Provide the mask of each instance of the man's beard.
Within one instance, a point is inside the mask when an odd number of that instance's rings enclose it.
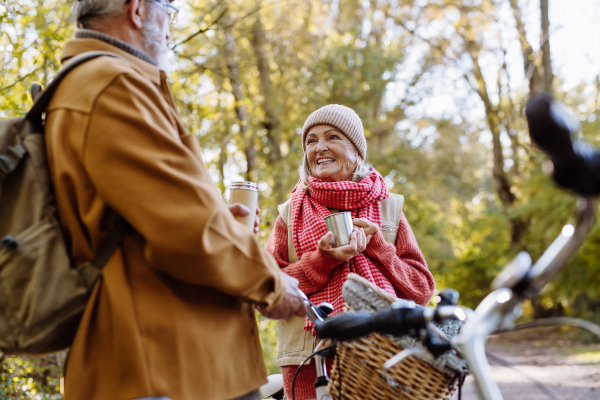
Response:
[[[161,28],[153,19],[150,12],[143,24],[141,31],[144,37],[144,51],[155,61],[158,68],[163,71],[170,72],[171,66],[170,60],[168,58],[169,49],[166,42],[165,33],[161,32]]]

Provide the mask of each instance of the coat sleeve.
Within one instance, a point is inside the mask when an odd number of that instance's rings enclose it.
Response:
[[[370,258],[384,275],[392,284],[400,298],[413,300],[422,305],[426,305],[431,299],[435,285],[433,277],[419,248],[411,228],[404,214],[402,212],[395,246],[385,240],[380,230],[373,236],[364,253]]]
[[[285,291],[283,276],[275,260],[261,248],[252,233],[235,220],[212,181],[202,160],[183,143],[175,126],[173,113],[156,87],[133,74],[125,74],[117,77],[98,98],[91,115],[82,150],[82,162],[98,194],[107,204],[128,221],[145,240],[144,256],[151,267],[188,283],[211,287],[234,297],[270,308],[281,299]]]
[[[334,269],[341,263],[320,250],[304,253],[299,261],[295,263],[289,263],[288,250],[288,229],[281,216],[278,216],[273,230],[269,238],[266,249],[275,259],[285,273],[298,279],[299,283],[299,287],[305,294],[310,295],[322,289],[330,282]]]

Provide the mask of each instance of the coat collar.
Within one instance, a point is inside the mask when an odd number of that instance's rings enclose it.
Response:
[[[89,29],[78,29],[75,33],[75,39],[97,39],[112,45],[133,55],[153,65],[156,65],[155,61],[147,54],[143,51],[132,45],[126,42],[109,35],[102,32]]]
[[[113,52],[129,60],[136,69],[156,85],[160,85],[161,81],[161,77],[160,70],[154,65],[139,58],[132,54],[106,42],[96,39],[84,38],[86,39],[75,39],[67,42],[64,47],[61,59],[61,63],[65,63],[70,58],[82,53],[90,51],[104,51]]]

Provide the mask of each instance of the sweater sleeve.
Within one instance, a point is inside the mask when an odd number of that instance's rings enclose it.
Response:
[[[313,251],[304,253],[298,262],[294,263],[289,263],[288,250],[288,228],[282,218],[278,216],[273,230],[268,240],[266,251],[272,255],[285,273],[299,280],[299,287],[306,295],[310,295],[322,289],[330,282],[334,269],[342,263],[336,260],[319,249]]]
[[[403,212],[400,219],[395,247],[385,240],[380,230],[373,236],[364,253],[372,260],[377,267],[392,284],[400,298],[414,300],[417,304],[426,305],[432,296],[435,285],[433,277],[429,270],[410,226]]]

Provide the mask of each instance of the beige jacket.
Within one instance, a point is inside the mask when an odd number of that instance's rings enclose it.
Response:
[[[98,50],[116,52],[130,61],[101,57],[76,68],[62,82],[50,105],[46,123],[47,150],[59,213],[75,265],[90,261],[120,214],[135,228],[104,268],[103,279],[94,290],[72,346],[66,368],[65,400],[125,400],[148,396],[166,396],[174,400],[229,399],[248,393],[267,381],[254,313],[254,303],[271,307],[281,299],[285,291],[283,276],[275,260],[261,248],[252,233],[233,218],[207,171],[196,136],[186,133],[174,104],[165,74],[152,65],[98,39],[76,39],[65,44],[62,61],[85,51]]]
[[[303,362],[305,358],[312,354],[318,341],[310,332],[304,330],[304,326],[305,318],[293,317],[291,319],[278,321],[278,345],[277,366],[299,365]],[[395,244],[404,200],[403,196],[390,193],[389,197],[381,202],[382,222],[382,233],[385,239],[388,243]],[[296,263],[298,259],[293,242],[291,211],[291,200],[289,200],[278,207],[279,213],[288,228],[288,259],[290,263]]]

